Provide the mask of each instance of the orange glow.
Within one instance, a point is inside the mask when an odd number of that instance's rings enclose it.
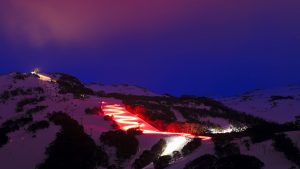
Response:
[[[168,132],[160,131],[140,118],[132,114],[126,110],[124,106],[117,104],[108,104],[103,102],[102,109],[104,113],[104,115],[111,116],[116,123],[120,126],[120,129],[125,130],[125,131],[131,128],[138,128],[145,134],[153,134],[172,135],[177,135],[186,137],[191,138],[199,138],[203,140],[210,140],[211,138],[212,137],[204,136],[196,136],[188,133],[184,133]]]
[[[55,82],[56,81],[50,78],[50,77],[39,73],[35,71],[33,71],[30,73],[38,76],[40,80],[45,81],[51,82]]]

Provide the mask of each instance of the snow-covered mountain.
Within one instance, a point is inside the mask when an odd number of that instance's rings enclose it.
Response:
[[[103,92],[107,94],[116,93],[136,95],[145,96],[159,96],[159,94],[154,93],[148,90],[148,89],[133,85],[123,84],[106,85],[97,83],[92,83],[94,84],[88,84],[87,87],[92,89],[95,91],[99,92]]]
[[[142,88],[124,85],[109,86],[105,85],[84,85],[75,77],[61,73],[41,74],[34,72],[32,73],[12,73],[0,76],[0,167],[4,169],[28,169],[37,168],[41,169],[64,168],[80,169],[109,168],[167,168],[171,169],[192,168],[208,168],[223,169],[231,165],[232,169],[238,168],[267,169],[299,168],[298,156],[300,145],[300,133],[293,123],[283,125],[272,123],[260,118],[236,110],[210,98],[189,96],[178,97],[158,95]],[[282,97],[277,96],[284,96],[283,100],[298,101],[300,96],[296,92],[270,94],[271,98],[278,105],[282,104]],[[134,127],[127,132],[117,129],[123,129],[129,126]],[[253,100],[257,98],[253,96]]]
[[[291,85],[286,87],[276,88],[261,90],[257,90],[245,93],[239,96],[224,98],[220,99],[221,102],[228,106],[240,111],[252,114],[256,116],[260,117],[277,122],[284,123],[282,122],[294,121],[296,116],[300,116],[300,85]]]

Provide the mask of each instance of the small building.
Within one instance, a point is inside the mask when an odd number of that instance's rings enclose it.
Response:
[[[30,73],[38,77],[40,80],[44,81],[53,82],[57,82],[49,76],[48,75],[44,75],[39,73],[41,71],[37,68],[35,69]]]

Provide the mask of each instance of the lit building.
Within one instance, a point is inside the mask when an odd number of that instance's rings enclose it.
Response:
[[[52,78],[46,75],[41,74],[38,72],[40,72],[39,68],[35,68],[31,73],[32,74],[38,76],[40,80],[44,81],[53,82],[57,82],[55,80],[51,79]]]

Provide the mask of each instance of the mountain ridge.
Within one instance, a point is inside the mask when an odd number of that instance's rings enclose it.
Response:
[[[88,160],[93,160],[92,166],[87,165],[80,168],[127,168],[144,166],[148,168],[183,168],[194,164],[187,165],[201,155],[210,154],[214,156],[215,161],[212,165],[219,167],[220,163],[230,157],[248,159],[246,155],[259,157],[251,160],[263,162],[266,169],[275,169],[270,158],[265,158],[261,153],[277,159],[275,168],[297,166],[296,162],[284,157],[284,150],[277,151],[271,143],[275,141],[273,135],[279,133],[285,133],[299,149],[299,132],[291,126],[292,124],[283,125],[266,121],[260,118],[234,110],[218,101],[205,97],[188,96],[176,97],[168,95],[132,95],[128,93],[102,92],[92,90],[82,83],[75,77],[61,73],[46,74],[16,73],[11,73],[7,75],[0,76],[0,125],[0,138],[7,139],[5,143],[0,142],[0,159],[7,169],[28,168],[46,168],[45,160],[54,160],[55,164],[59,163],[58,159],[46,151],[54,151],[60,154],[58,148],[63,140],[68,141],[70,137],[75,141],[74,148],[78,153],[99,154],[95,156],[90,156]],[[191,132],[213,137],[211,141],[193,142],[187,137],[151,134],[141,134],[137,131],[125,132],[118,129],[118,123],[116,117],[110,117],[104,116],[99,102],[122,105],[126,111],[134,117],[142,119],[161,131],[174,132]],[[117,145],[119,142],[112,144],[106,141],[117,138],[123,140],[136,140],[137,145],[133,144],[131,150],[138,148],[136,152],[128,151]],[[29,156],[24,159],[22,155],[27,155],[30,148],[34,148],[37,143],[41,146]],[[91,151],[85,152],[81,147],[83,142],[87,141]],[[174,148],[170,154],[163,153],[169,146]],[[67,127],[64,123],[76,126],[74,130]],[[180,139],[184,139],[181,146],[175,146]],[[74,137],[68,133],[77,133],[79,137]],[[65,159],[73,158],[73,154],[69,154]],[[41,75],[47,76],[51,79],[43,79]],[[69,152],[66,146],[63,151]],[[259,135],[258,131],[267,135]],[[100,158],[102,161],[93,161]],[[62,118],[66,120],[57,121]],[[73,141],[68,143],[73,145]],[[123,153],[128,154],[123,157]],[[75,140],[83,140],[78,142]]]

